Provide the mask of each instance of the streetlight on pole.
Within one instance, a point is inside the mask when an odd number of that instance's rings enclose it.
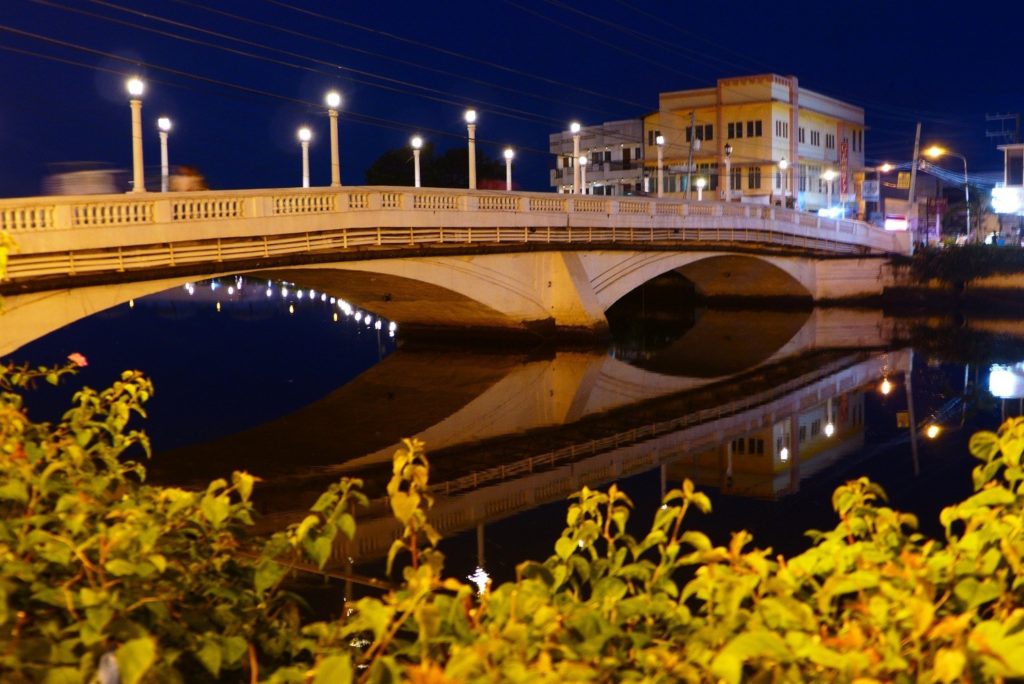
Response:
[[[464,118],[467,125],[468,141],[468,159],[469,189],[476,190],[476,172],[475,149],[475,136],[477,113],[474,109],[467,109],[464,115]]]
[[[506,190],[511,192],[512,188],[512,161],[515,155],[513,148],[506,148],[503,153],[506,167]]]
[[[968,176],[967,167],[967,160],[963,155],[949,151],[936,145],[933,145],[924,151],[925,155],[933,159],[937,159],[942,156],[952,156],[961,159],[963,163],[964,185],[965,194],[966,216],[966,235],[971,236],[971,220]],[[978,236],[976,231],[974,241],[978,242]]]
[[[582,194],[582,189],[580,186],[580,180],[581,174],[577,163],[580,157],[580,139],[581,125],[577,122],[570,123],[570,130],[572,134],[573,144],[573,194]]]
[[[167,192],[169,179],[168,146],[168,134],[172,127],[171,120],[167,117],[161,117],[157,119],[161,149],[161,192]]]
[[[423,143],[421,136],[414,136],[410,142],[412,149],[413,147],[414,165],[414,187],[418,188],[421,187],[420,166],[420,154]]]
[[[304,126],[298,129],[297,134],[302,150],[302,188],[310,188],[309,177],[309,172],[308,153],[309,143],[311,139],[311,130]]]
[[[788,194],[788,174],[789,162],[784,156],[780,160],[778,165],[780,169],[782,178],[783,200],[783,207],[788,206],[787,200]]]
[[[655,140],[657,149],[657,197],[661,198],[663,195],[663,152],[665,141],[664,136],[658,135]]]
[[[340,187],[339,135],[338,130],[338,110],[341,105],[342,99],[340,94],[336,91],[331,91],[326,94],[325,99],[328,109],[330,121],[331,165],[331,187]]]
[[[822,175],[822,179],[826,182],[826,202],[828,209],[831,209],[832,187],[832,183],[836,175],[835,171],[831,169],[827,169]]]
[[[703,191],[706,185],[706,180],[702,177],[698,177],[695,181],[695,185],[697,189],[697,200],[698,202],[702,201],[702,197]]]
[[[578,157],[577,162],[580,169],[581,181],[581,186],[582,194],[586,194],[586,166],[588,162],[588,158],[584,155]]]
[[[144,177],[141,111],[142,102],[141,97],[145,89],[145,84],[139,77],[132,77],[125,84],[130,97],[130,103],[132,127],[133,188],[132,193],[146,192]]]
[[[724,185],[724,198],[726,202],[731,201],[731,171],[730,160],[733,149],[732,145],[728,143],[724,147],[725,182]]]

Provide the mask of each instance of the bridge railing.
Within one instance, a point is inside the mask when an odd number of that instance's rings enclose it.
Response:
[[[887,232],[860,221],[827,219],[803,212],[759,205],[631,197],[600,197],[551,194],[381,187],[348,187],[339,189],[290,189],[164,193],[133,195],[56,196],[0,200],[0,229],[12,235],[19,247],[9,264],[11,278],[136,267],[172,266],[189,261],[218,261],[350,247],[446,244],[622,242],[744,242],[823,250],[838,253],[902,253],[906,247],[906,234]]]

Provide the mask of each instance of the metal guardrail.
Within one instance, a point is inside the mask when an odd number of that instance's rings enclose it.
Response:
[[[491,246],[598,243],[675,245],[698,242],[758,244],[823,251],[836,254],[893,253],[903,249],[897,236],[859,221],[827,219],[778,207],[635,197],[622,198],[525,193],[395,188],[348,188],[337,190],[224,191],[196,193],[149,193],[143,196],[64,196],[0,200],[0,229],[12,235],[19,249],[9,256],[8,276],[12,281],[50,276],[144,269],[363,247],[453,245]]]

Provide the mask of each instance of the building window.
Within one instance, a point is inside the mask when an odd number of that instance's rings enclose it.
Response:
[[[655,146],[657,137],[661,135],[661,132],[658,130],[648,130],[648,146]]]
[[[742,182],[741,169],[737,168],[732,168],[730,172],[730,190],[742,190]]]
[[[810,136],[810,144],[814,146],[821,146],[820,136],[820,132],[812,130]]]
[[[825,147],[828,149],[835,149],[836,138],[834,134],[826,134],[825,139]]]
[[[775,177],[775,189],[782,189],[782,174],[781,170],[776,170]]]
[[[741,438],[733,441],[732,444],[732,452],[735,454],[745,454],[745,440]]]
[[[799,428],[798,437],[798,441],[800,444],[804,443],[807,439],[807,426],[801,425]]]
[[[748,189],[760,189],[761,185],[761,167],[748,167]]]
[[[762,122],[759,120],[755,121],[747,121],[747,137],[762,137]]]
[[[821,423],[820,419],[816,419],[812,421],[810,428],[810,433],[811,437],[815,437],[820,433],[821,429]]]
[[[807,165],[801,164],[799,167],[799,191],[803,192],[807,192],[807,181],[808,169]]]
[[[798,142],[801,143],[805,143],[805,129],[802,127],[798,127]]]
[[[709,141],[709,142],[714,140],[714,133],[713,124],[706,124],[704,127],[704,141]]]
[[[783,138],[789,138],[789,123],[785,121],[781,120],[775,120],[775,133],[776,137]]]
[[[743,138],[743,122],[729,122],[728,125],[728,138]]]

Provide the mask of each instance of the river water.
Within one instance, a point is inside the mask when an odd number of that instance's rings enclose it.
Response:
[[[403,336],[401,325],[299,284],[237,279],[199,282],[121,303],[49,331],[74,316],[18,316],[18,301],[8,309],[20,327],[0,331],[0,352],[9,360],[45,364],[59,362],[74,351],[86,355],[90,365],[62,388],[39,387],[28,399],[34,418],[58,417],[77,385],[109,385],[124,368],[143,369],[157,386],[144,427],[153,439],[152,481],[194,486],[243,468],[264,478],[257,491],[261,529],[273,529],[296,519],[328,483],[344,474],[362,477],[375,504],[361,516],[357,543],[336,550],[333,567],[376,573],[396,530],[379,498],[390,472],[390,456],[402,438],[416,436],[427,444],[437,496],[433,519],[444,535],[450,573],[465,575],[481,564],[497,579],[508,579],[519,561],[548,556],[563,525],[568,494],[580,487],[620,482],[635,503],[634,522],[650,521],[664,490],[689,477],[712,496],[714,513],[690,523],[725,543],[731,530],[750,529],[759,545],[790,553],[807,546],[804,529],[834,525],[830,493],[843,480],[865,474],[885,485],[895,506],[918,514],[926,531],[938,533],[937,511],[971,491],[966,441],[976,429],[997,427],[1003,416],[1020,414],[1024,328],[1014,321],[892,317],[876,310],[711,308],[680,303],[670,283],[636,293],[610,313],[614,341],[606,348],[483,347],[463,342],[426,342]],[[935,424],[941,433],[910,444],[909,414],[920,427]]]

